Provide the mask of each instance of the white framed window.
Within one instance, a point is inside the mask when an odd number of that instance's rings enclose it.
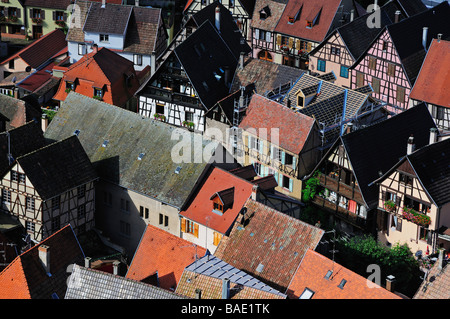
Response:
[[[31,197],[28,197],[27,195],[26,200],[26,209],[29,210],[34,211],[35,207],[35,199]]]
[[[34,233],[35,229],[35,223],[28,221],[26,221],[25,224],[25,226],[28,232],[30,232]]]
[[[10,204],[11,200],[11,192],[12,191],[8,190],[3,189],[2,192],[2,202],[6,204]]]
[[[109,35],[105,34],[100,34],[99,37],[99,41],[102,42],[109,42]]]
[[[78,55],[82,55],[86,54],[86,44],[78,44]]]
[[[142,55],[140,54],[134,54],[133,57],[133,61],[135,65],[137,65],[141,66],[142,64]]]
[[[86,215],[86,208],[84,203],[83,205],[79,205],[77,208],[78,218],[81,219],[85,217]]]
[[[301,295],[300,295],[299,299],[311,299],[315,292],[308,288],[305,288]]]

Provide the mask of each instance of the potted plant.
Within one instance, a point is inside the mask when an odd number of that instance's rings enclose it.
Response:
[[[42,18],[33,18],[31,19],[33,23],[37,24],[41,24],[42,22]]]
[[[384,208],[386,211],[391,212],[391,213],[395,211],[397,207],[396,208],[396,204],[392,201],[390,200],[386,200],[384,203]]]
[[[65,27],[66,24],[65,23],[63,20],[59,20],[55,22],[58,26],[63,27]]]
[[[18,20],[17,16],[9,16],[8,19],[9,22],[17,22]]]
[[[418,225],[426,227],[427,226],[431,224],[431,218],[425,214],[420,213],[411,208],[405,207],[403,209],[402,217],[409,221],[410,221]]]
[[[68,93],[73,90],[71,88],[67,88],[66,87],[65,92]]]
[[[101,101],[104,99],[102,97],[95,95],[93,95],[93,98],[97,100]]]

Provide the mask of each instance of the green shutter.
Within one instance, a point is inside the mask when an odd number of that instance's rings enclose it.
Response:
[[[293,179],[289,178],[289,191],[292,192],[293,190]]]

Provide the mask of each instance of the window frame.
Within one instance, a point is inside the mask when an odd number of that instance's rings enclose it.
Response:
[[[105,43],[109,43],[109,34],[99,34],[99,42]]]
[[[317,62],[317,71],[324,72],[326,72],[326,60],[318,59]]]
[[[349,68],[346,66],[341,65],[340,68],[340,76],[347,79],[349,78]],[[344,70],[345,72],[342,71]]]

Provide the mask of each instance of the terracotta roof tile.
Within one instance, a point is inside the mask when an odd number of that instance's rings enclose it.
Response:
[[[230,173],[219,168],[215,167],[207,178],[190,205],[185,210],[180,212],[180,215],[203,225],[208,225],[208,227],[225,235],[233,224],[240,211],[247,199],[251,196],[253,184]],[[231,190],[233,187],[233,204],[221,216],[214,212],[211,197],[217,193],[222,193],[227,189]]]
[[[287,293],[290,298],[299,298],[306,288],[314,292],[312,299],[400,299],[400,297],[361,276],[318,253],[312,250],[308,250],[305,255],[292,281],[289,285]],[[329,270],[333,271],[329,280],[324,278]],[[346,280],[342,290],[339,286],[343,280]]]
[[[279,143],[280,147],[295,154],[299,154],[303,148],[308,136],[314,125],[315,121],[312,117],[302,114],[264,97],[258,94],[254,94],[247,109],[246,115],[238,126],[244,130],[256,129],[257,131],[261,128],[267,128],[267,140],[276,142],[276,137],[271,135],[271,129],[279,129]]]
[[[331,26],[342,0],[317,0],[313,1],[301,0],[289,0],[283,13],[274,31],[284,34],[317,42],[322,42],[330,30]],[[288,17],[295,17],[301,8],[299,18],[292,24],[288,24]],[[317,18],[317,23],[311,28],[306,27],[306,21],[312,21]]]
[[[437,261],[428,273],[426,278],[421,285],[412,299],[443,299],[450,300],[450,266],[445,261],[443,268],[439,269]]]
[[[251,22],[251,27],[269,31],[274,31],[281,16],[286,6],[287,1],[260,0],[256,1]],[[264,19],[260,19],[260,11],[265,9],[269,12],[268,16]]]
[[[167,289],[175,289],[180,279],[185,267],[195,261],[195,255],[201,257],[205,255],[206,249],[199,246],[195,247],[191,242],[182,239],[152,225],[148,225],[134,256],[126,275],[126,278],[142,281],[158,272],[159,287]]]
[[[244,216],[239,218],[234,225],[229,237],[224,237],[215,252],[215,256],[235,267],[244,271],[283,293],[286,290],[304,255],[308,249],[315,249],[323,235],[324,231],[266,206],[250,199],[244,204],[247,210]]]
[[[66,280],[70,274],[67,270],[69,265],[76,263],[82,263],[84,258],[84,254],[70,225],[67,225],[37,245],[26,251],[20,255],[7,267],[0,274],[0,298],[5,299],[14,299],[18,298],[33,299],[49,299],[55,292],[61,299],[65,295],[66,287]],[[50,269],[51,277],[47,274],[38,257],[38,247],[42,245],[50,246]]]
[[[450,41],[440,40],[433,39],[417,79],[411,92],[410,98],[445,107],[450,108],[450,92],[448,89],[450,86]]]

